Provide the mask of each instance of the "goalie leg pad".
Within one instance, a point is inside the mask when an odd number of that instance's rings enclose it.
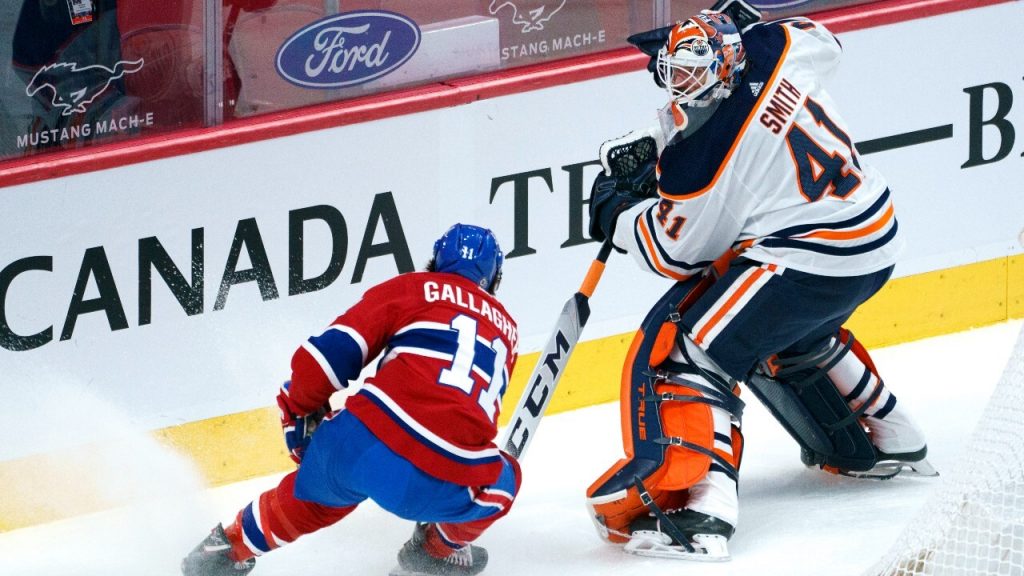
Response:
[[[878,386],[870,397],[854,411],[829,377],[831,370],[849,354],[853,344],[852,336],[845,340],[837,338],[830,339],[823,348],[807,354],[787,357],[783,355],[770,358],[748,381],[749,387],[801,446],[804,464],[856,471],[870,470],[877,462],[877,454],[860,419],[866,409],[875,402],[882,389]]]
[[[687,490],[706,478],[710,470],[722,471],[735,480],[743,441],[738,428],[743,403],[733,394],[733,387],[723,378],[696,365],[677,349],[672,352],[673,358],[665,360],[657,349],[664,346],[666,335],[675,332],[663,330],[665,319],[676,313],[679,304],[697,281],[677,284],[659,302],[644,321],[631,346],[622,377],[621,411],[625,457],[617,462],[587,489],[587,503],[601,538],[615,542],[623,542],[628,538],[630,522],[651,510],[637,488],[637,479],[646,488],[653,505],[667,510],[683,507],[689,497]],[[724,419],[726,432],[716,434],[716,412]],[[652,353],[660,362],[652,368]],[[731,419],[736,422],[733,433],[729,432]]]
[[[684,506],[688,496],[686,490],[667,490],[651,487],[646,490],[647,494],[642,496],[636,485],[636,479],[643,478],[654,487],[666,471],[662,462],[633,458],[625,458],[620,460],[588,488],[586,501],[591,518],[600,537],[604,540],[615,543],[626,543],[630,537],[630,525],[635,519],[648,514],[652,504],[661,509],[676,509]]]

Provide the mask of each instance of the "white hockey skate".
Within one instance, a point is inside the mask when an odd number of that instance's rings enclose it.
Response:
[[[628,553],[643,556],[710,562],[721,562],[730,560],[727,543],[735,529],[726,522],[712,516],[685,509],[667,512],[665,516],[673,523],[675,530],[662,526],[662,521],[653,516],[641,517],[630,524],[630,539],[623,548]],[[688,540],[685,544],[680,544],[670,533],[677,532]]]

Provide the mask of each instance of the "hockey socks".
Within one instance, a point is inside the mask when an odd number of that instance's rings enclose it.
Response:
[[[886,388],[866,350],[855,340],[850,350],[826,374],[854,412],[862,409],[872,443],[880,452],[891,455],[909,454],[922,450],[925,446],[924,435],[898,402],[896,397]],[[854,337],[848,331],[842,331],[840,335],[844,342]]]
[[[299,537],[335,523],[350,513],[356,507],[331,507],[297,499],[294,495],[295,471],[283,478],[279,485],[263,493],[255,500],[238,512],[235,522],[226,528],[225,532],[231,545],[233,559],[239,561],[258,556],[291,542]]]

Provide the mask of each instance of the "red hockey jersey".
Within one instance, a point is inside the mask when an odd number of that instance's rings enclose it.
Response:
[[[500,453],[494,442],[501,401],[517,357],[517,325],[494,296],[459,274],[417,272],[400,275],[368,290],[357,304],[335,320],[323,334],[311,338],[293,354],[289,401],[299,412],[310,412],[358,376],[363,367],[380,355],[376,371],[346,403],[346,408],[390,448],[433,477],[467,486],[491,484],[501,471]]]

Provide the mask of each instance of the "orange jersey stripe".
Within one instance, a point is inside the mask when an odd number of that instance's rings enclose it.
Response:
[[[757,280],[767,272],[774,272],[777,268],[773,263],[756,269],[728,299],[722,307],[716,312],[708,323],[695,335],[694,340],[696,344],[700,345],[709,332],[731,311],[739,300],[749,291],[751,286],[757,282]]]
[[[639,220],[640,224],[640,231],[645,243],[646,249],[651,261],[659,272],[667,277],[677,280],[684,280],[691,275],[683,274],[666,268],[661,262],[654,241],[646,223],[646,219],[641,216]]]
[[[890,203],[888,208],[880,218],[868,226],[860,229],[837,231],[821,231],[799,236],[801,238],[814,238],[828,240],[851,240],[867,236],[885,227],[894,218],[894,206]]]

